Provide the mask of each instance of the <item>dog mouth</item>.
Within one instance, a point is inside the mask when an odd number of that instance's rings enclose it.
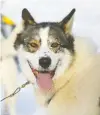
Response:
[[[38,84],[39,88],[45,91],[47,91],[51,89],[52,89],[53,85],[53,81],[52,78],[54,77],[57,66],[56,66],[54,70],[50,71],[40,71],[33,68],[31,63],[30,62],[29,60],[28,63],[31,69],[33,74],[35,75],[37,84]],[[58,65],[58,64],[57,63],[57,65]]]

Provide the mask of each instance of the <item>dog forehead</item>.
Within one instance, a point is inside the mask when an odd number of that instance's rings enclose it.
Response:
[[[47,26],[43,27],[41,26],[39,29],[38,35],[39,35],[41,39],[46,40],[47,40],[48,37],[48,40],[53,39],[61,39],[65,38],[65,36],[61,28],[60,27],[55,25],[56,24],[48,24]]]
[[[44,37],[42,38],[49,36],[47,37],[51,36],[55,36],[53,37],[60,36],[58,37],[62,36],[63,31],[62,30],[56,23],[41,23],[37,24],[33,26],[29,25],[27,28],[27,29],[24,30],[23,33],[24,36],[37,36],[35,35],[42,37],[40,38]]]
[[[65,42],[65,37],[66,39],[64,32],[63,31],[57,24],[53,23],[39,23],[41,24],[37,24],[32,26],[28,26],[27,29],[24,30],[22,34],[23,38],[22,36],[22,39],[27,42],[28,40],[37,39],[44,42],[45,40],[45,42],[49,41],[53,41],[51,40],[55,41],[56,39],[56,41]]]
[[[39,30],[39,34],[38,32],[40,38],[43,40],[47,40],[49,36],[49,32],[50,28],[51,27],[47,26],[44,28],[41,27]]]

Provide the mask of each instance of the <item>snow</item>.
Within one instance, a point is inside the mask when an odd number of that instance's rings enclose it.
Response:
[[[23,8],[28,8],[31,13],[37,22],[48,21],[59,21],[63,19],[61,18],[64,18],[72,8],[76,8],[75,21],[73,29],[73,33],[76,35],[84,36],[92,38],[93,40],[97,45],[99,49],[97,50],[100,51],[100,5],[99,0],[5,0],[5,4],[4,4],[2,9],[2,13],[8,16],[12,19],[18,24],[21,20],[21,12]],[[33,115],[34,112],[37,105],[36,104],[32,86],[30,85],[29,85],[19,93],[17,104],[17,109],[18,115]],[[24,77],[20,75],[20,77],[17,77],[20,79],[20,83],[24,83],[22,82],[26,80],[25,79]],[[0,98],[1,100],[1,96]]]

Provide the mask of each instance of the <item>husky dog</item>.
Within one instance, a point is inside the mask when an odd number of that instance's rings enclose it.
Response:
[[[12,36],[10,37],[15,40],[14,44],[14,48],[15,48],[18,54],[21,66],[22,71],[24,72],[28,81],[34,85],[37,101],[40,105],[41,107],[45,108],[46,115],[100,115],[100,55],[96,53],[96,49],[94,44],[86,39],[78,37],[72,36],[72,31],[73,21],[75,10],[74,8],[61,22],[49,22],[37,23],[31,15],[27,9],[23,9],[22,13],[22,17],[23,21],[21,25],[22,25],[22,29],[20,29],[19,33],[18,31],[14,32]]]

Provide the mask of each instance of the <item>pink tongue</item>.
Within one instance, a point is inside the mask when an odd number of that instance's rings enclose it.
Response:
[[[50,73],[38,73],[37,79],[37,83],[41,89],[45,90],[46,91],[51,89],[52,87],[53,82],[52,81],[52,77]]]

